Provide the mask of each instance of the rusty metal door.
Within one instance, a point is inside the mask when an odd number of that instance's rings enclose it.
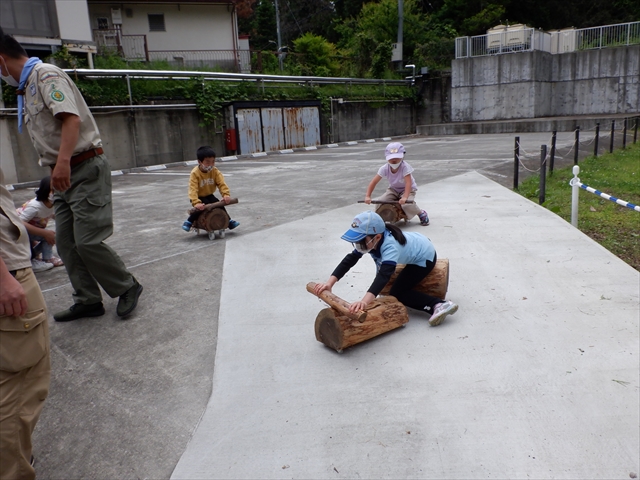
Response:
[[[245,109],[238,109],[236,115],[240,148],[240,153],[245,155],[263,151],[262,142],[262,135],[260,117],[260,109],[256,108],[249,108]]]
[[[304,144],[301,146],[315,146],[320,145],[321,141],[320,132],[320,116],[318,107],[302,107],[302,121],[304,136]]]
[[[284,116],[285,140],[286,148],[293,148],[320,145],[319,113],[317,107],[287,107],[283,108]]]
[[[261,108],[262,128],[264,148],[266,152],[278,150],[286,148],[285,146],[283,130],[283,112],[281,107],[273,108],[268,107],[264,108]]]

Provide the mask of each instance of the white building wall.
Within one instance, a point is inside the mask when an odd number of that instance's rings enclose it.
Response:
[[[130,4],[122,4],[122,33],[126,35],[147,35],[148,50],[230,50],[237,48],[232,11],[224,5],[176,5],[154,4],[150,5]],[[111,19],[110,5],[90,5],[91,28],[97,29],[97,17],[106,17]],[[166,32],[149,32],[148,14],[164,14]],[[129,9],[131,15],[126,15]]]
[[[89,12],[86,0],[55,0],[60,36],[61,40],[88,42],[92,42],[92,35],[91,26],[89,20]]]

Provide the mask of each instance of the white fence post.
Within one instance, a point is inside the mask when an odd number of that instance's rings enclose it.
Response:
[[[572,194],[571,217],[571,223],[574,227],[578,228],[578,210],[579,192],[580,186],[579,188],[580,179],[576,176],[580,173],[580,169],[578,165],[574,165],[572,170],[574,177],[569,182],[572,187]]]

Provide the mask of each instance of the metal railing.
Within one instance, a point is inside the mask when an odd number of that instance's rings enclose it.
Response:
[[[93,36],[97,46],[99,54],[117,54],[122,56],[127,60],[149,61],[149,56],[146,35],[123,35],[119,29],[110,29],[108,30],[93,30]]]
[[[606,47],[631,45],[640,43],[640,21],[611,25],[579,29],[575,30],[576,50],[598,49]]]
[[[596,49],[617,46],[626,46],[640,43],[640,21],[612,25],[578,29],[568,29],[552,32],[545,32],[531,28],[512,28],[506,27],[504,31],[498,31],[471,37],[457,37],[455,43],[455,58],[464,58],[536,50],[544,51],[554,54],[566,53],[581,50]]]
[[[150,61],[163,60],[168,62],[172,66],[178,68],[201,68],[203,67],[216,68],[226,72],[236,72],[249,73],[251,70],[251,52],[247,50],[152,50],[148,52]]]
[[[77,76],[91,78],[109,78],[118,77],[123,78],[127,77],[131,79],[186,80],[200,78],[206,81],[215,80],[220,81],[241,81],[308,84],[345,84],[349,85],[364,84],[385,86],[411,86],[412,78],[395,80],[383,79],[375,79],[340,77],[296,76],[252,74],[220,72],[168,70],[102,69],[64,69],[65,72],[73,77]]]

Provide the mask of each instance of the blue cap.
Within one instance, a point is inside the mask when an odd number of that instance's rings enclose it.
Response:
[[[372,235],[381,234],[385,231],[386,227],[384,220],[379,215],[372,211],[366,211],[357,215],[354,219],[349,230],[346,231],[341,238],[349,242],[358,242],[365,238],[368,235]]]

